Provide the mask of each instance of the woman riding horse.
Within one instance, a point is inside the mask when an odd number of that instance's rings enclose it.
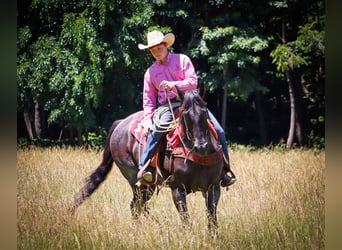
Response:
[[[148,183],[153,181],[153,169],[148,164],[154,153],[160,140],[165,134],[165,132],[160,132],[160,128],[152,122],[152,117],[156,108],[167,104],[167,98],[169,98],[176,110],[179,107],[176,87],[182,91],[197,89],[197,76],[192,63],[188,56],[181,54],[174,54],[169,52],[168,48],[173,45],[175,38],[174,34],[169,33],[164,36],[160,31],[155,30],[147,34],[147,45],[139,44],[138,46],[140,50],[148,49],[156,61],[146,70],[144,77],[143,98],[144,120],[144,133],[147,138],[145,149],[139,163],[139,171],[137,176],[138,180],[143,180]],[[229,155],[224,131],[212,113],[208,110],[209,117],[218,133],[219,139],[223,149],[224,157],[224,168],[221,179],[221,186],[226,187],[233,184],[236,181],[235,176],[230,170]],[[163,113],[160,119],[162,123],[166,123],[172,120],[172,112],[170,109]],[[226,173],[232,173],[231,177]]]

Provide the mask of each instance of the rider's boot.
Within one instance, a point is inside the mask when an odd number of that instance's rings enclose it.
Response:
[[[227,187],[235,183],[236,182],[236,178],[233,172],[231,171],[229,162],[224,158],[224,164],[221,179],[221,186],[223,187]],[[228,174],[229,172],[229,176]]]
[[[152,183],[153,179],[153,167],[149,166],[151,159],[149,159],[145,164],[143,167],[139,168],[139,172],[137,173],[137,177],[138,181],[143,180],[148,183]]]

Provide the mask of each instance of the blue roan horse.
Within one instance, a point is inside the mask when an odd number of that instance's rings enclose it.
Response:
[[[217,206],[220,196],[220,180],[223,164],[223,158],[222,149],[208,120],[207,108],[206,104],[200,96],[198,89],[184,92],[178,91],[181,101],[181,105],[179,109],[179,114],[178,124],[176,129],[179,133],[179,145],[173,148],[169,144],[166,140],[162,140],[163,145],[159,153],[157,164],[157,169],[160,175],[152,185],[137,185],[137,177],[139,157],[142,151],[142,146],[134,137],[130,131],[131,124],[143,115],[143,111],[136,112],[124,119],[115,121],[109,131],[104,149],[102,162],[92,174],[86,178],[86,183],[75,200],[72,209],[73,212],[88,197],[94,192],[105,179],[112,168],[114,162],[131,186],[133,193],[133,197],[130,206],[133,217],[136,218],[142,213],[148,213],[148,208],[146,203],[151,197],[155,191],[157,186],[162,182],[167,184],[170,188],[172,192],[173,201],[184,223],[189,225],[189,217],[187,209],[186,197],[188,193],[201,191],[206,203],[209,229],[217,228],[217,219],[216,212]]]

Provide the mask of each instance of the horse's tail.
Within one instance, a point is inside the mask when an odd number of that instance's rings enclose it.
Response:
[[[85,201],[85,199],[91,195],[99,186],[106,178],[108,174],[112,168],[113,164],[113,160],[110,149],[110,139],[112,134],[114,130],[121,121],[122,120],[116,120],[112,125],[107,136],[105,146],[104,148],[102,161],[101,163],[92,174],[85,179],[85,184],[74,201],[72,208],[72,212]]]

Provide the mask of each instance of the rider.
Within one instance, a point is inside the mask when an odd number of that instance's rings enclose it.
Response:
[[[147,45],[137,44],[140,50],[148,49],[156,61],[146,70],[144,77],[143,98],[144,120],[144,133],[147,138],[145,148],[139,163],[138,180],[144,179],[147,182],[152,182],[153,177],[152,170],[148,167],[144,168],[150,158],[151,159],[160,140],[167,132],[161,132],[157,125],[152,123],[152,117],[155,109],[161,106],[167,106],[168,102],[166,98],[170,99],[174,110],[178,108],[180,104],[177,95],[177,91],[175,86],[182,91],[197,89],[197,76],[193,65],[189,57],[183,54],[177,54],[169,52],[168,48],[173,45],[175,38],[174,34],[169,33],[164,36],[162,32],[155,30],[147,33]],[[222,146],[224,155],[226,159],[223,173],[221,179],[221,186],[225,187],[231,185],[236,181],[235,177],[227,174],[230,170],[229,158],[225,135],[224,131],[212,113],[208,110],[209,117],[218,133],[220,142]],[[172,111],[169,109],[159,118],[162,123],[172,121]],[[155,129],[150,129],[153,125]]]

